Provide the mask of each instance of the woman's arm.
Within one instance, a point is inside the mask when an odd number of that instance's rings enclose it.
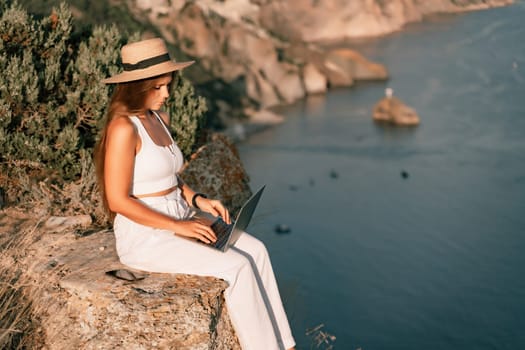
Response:
[[[156,228],[170,230],[179,235],[198,239],[208,244],[217,239],[210,227],[196,220],[177,220],[165,214],[153,210],[135,198],[130,195],[131,191],[135,154],[140,145],[140,140],[133,124],[128,118],[121,117],[113,120],[109,126],[106,146],[104,179],[107,198],[110,210],[125,216],[140,224]]]
[[[182,196],[191,207],[196,204],[198,209],[209,213],[215,216],[220,216],[226,223],[230,224],[230,216],[228,211],[219,200],[213,199],[209,199],[205,197],[201,196],[194,196],[198,193],[193,190],[178,176],[178,185],[181,190]]]

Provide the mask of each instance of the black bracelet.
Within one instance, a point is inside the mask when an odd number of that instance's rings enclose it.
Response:
[[[192,204],[194,208],[200,209],[196,202],[197,197],[208,198],[205,194],[197,192],[197,193],[194,194],[192,198]]]

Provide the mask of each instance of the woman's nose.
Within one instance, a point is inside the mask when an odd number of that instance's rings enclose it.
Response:
[[[162,97],[165,98],[169,97],[169,91],[167,86],[163,86],[161,90],[162,92]]]

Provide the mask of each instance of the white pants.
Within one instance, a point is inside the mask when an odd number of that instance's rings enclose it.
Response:
[[[196,242],[177,236],[169,231],[156,229],[136,223],[121,215],[117,215],[114,224],[117,252],[122,263],[133,268],[153,272],[192,274],[206,276],[212,276],[223,279],[229,283],[229,287],[225,290],[225,300],[231,320],[242,348],[246,350],[257,350],[287,349],[295,346],[295,344],[282,303],[267,250],[262,242],[244,232],[234,246],[224,253]],[[177,190],[166,196],[142,198],[141,200],[150,207],[179,219],[191,217],[191,210],[180,195],[181,191]]]

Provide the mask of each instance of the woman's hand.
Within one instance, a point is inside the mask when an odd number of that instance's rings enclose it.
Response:
[[[216,241],[217,239],[215,234],[211,228],[208,222],[200,219],[195,218],[188,220],[181,220],[176,222],[175,233],[180,236],[196,239],[208,244]]]
[[[196,198],[196,202],[200,210],[207,212],[215,216],[220,216],[227,224],[231,224],[229,213],[228,211],[219,200],[209,199],[200,196]]]

